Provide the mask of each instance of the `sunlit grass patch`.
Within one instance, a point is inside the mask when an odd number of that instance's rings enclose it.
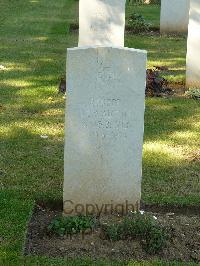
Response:
[[[183,147],[179,146],[175,146],[175,147],[172,145],[166,144],[166,142],[158,142],[154,141],[156,142],[145,142],[143,148],[144,156],[147,154],[148,157],[150,153],[158,154],[157,157],[161,156],[160,155],[166,159],[164,160],[168,160],[168,158],[173,163],[177,164],[177,161],[180,161],[184,159],[184,152]]]

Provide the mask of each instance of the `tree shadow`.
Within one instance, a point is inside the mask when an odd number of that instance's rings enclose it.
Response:
[[[0,64],[5,65],[6,70],[0,71],[0,83],[1,89],[0,108],[1,130],[0,128],[1,144],[0,159],[3,187],[21,192],[27,197],[51,197],[62,198],[64,127],[64,99],[57,95],[57,87],[61,76],[65,75],[66,47],[77,46],[77,34],[65,34],[65,21],[67,33],[68,29],[68,19],[66,19],[66,10],[74,2],[70,1],[61,7],[58,1],[39,1],[35,9],[27,2],[21,0],[16,3],[10,1],[4,9],[6,15],[0,30]],[[148,147],[154,143],[161,143],[161,149],[167,148],[161,142],[166,142],[175,147],[184,144],[184,139],[181,139],[179,133],[190,132],[197,135],[199,129],[195,125],[200,104],[192,100],[162,99],[149,99],[147,103],[145,122],[145,141],[147,148],[144,158],[144,180],[143,184],[144,198],[149,201],[163,198],[169,201],[171,195],[175,202],[177,190],[180,199],[186,195],[185,190],[191,197],[191,201],[197,201],[197,196],[198,183],[192,181],[197,179],[197,162],[188,162],[183,158],[179,159],[167,151],[152,150]],[[169,54],[164,52],[166,39],[164,39],[158,58],[166,59],[173,67],[178,60],[184,60],[181,53],[181,58],[177,56],[178,46],[174,51],[171,47]],[[142,38],[137,44],[139,48],[149,48],[151,59],[157,54],[157,46],[161,40],[160,36],[151,42],[147,39]],[[25,15],[21,16],[20,3],[26,12]],[[48,139],[42,139],[40,135],[48,135]],[[185,142],[190,144],[191,140],[186,138]],[[43,15],[47,8],[50,13]],[[175,42],[177,38],[173,38],[171,44]],[[16,12],[9,13],[17,7]],[[59,19],[51,18],[59,15]],[[194,149],[198,144],[198,140],[195,144]],[[184,183],[180,188],[180,182]]]
[[[199,127],[196,123],[198,120],[200,107],[200,103],[194,100],[180,99],[148,99],[145,116],[145,133],[143,159],[143,199],[148,202],[182,204],[199,204],[200,181],[199,162],[198,157],[192,157],[199,148]]]

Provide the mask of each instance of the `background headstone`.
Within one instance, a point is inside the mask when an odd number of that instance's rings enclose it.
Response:
[[[161,8],[160,25],[160,29],[161,33],[174,32],[187,32],[188,29],[189,13],[190,0],[161,0]]]
[[[125,0],[80,0],[79,5],[79,46],[93,46],[97,45],[110,46],[124,46],[124,39],[125,17]]]
[[[100,208],[106,204],[121,204],[125,205],[126,200],[130,204],[136,205],[140,202],[141,186],[142,156],[144,117],[145,84],[146,82],[146,51],[126,48],[96,47],[95,48],[84,47],[78,48],[68,49],[67,69],[68,92],[66,114],[65,165],[64,198],[64,213],[69,214],[70,210],[78,204],[84,205],[91,204]]]
[[[191,0],[190,15],[188,31],[187,50],[186,71],[186,85],[187,87],[200,88],[200,1],[198,0]]]

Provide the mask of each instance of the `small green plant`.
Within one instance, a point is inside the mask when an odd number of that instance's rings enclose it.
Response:
[[[185,92],[185,95],[190,98],[196,99],[200,99],[200,88],[193,88],[189,89],[189,90]]]
[[[136,13],[132,13],[134,14],[131,14],[128,20],[128,26],[133,29],[135,33],[141,32],[148,31],[150,27],[150,23],[146,22],[146,21],[142,15]]]
[[[112,241],[117,241],[121,239],[122,237],[123,229],[123,225],[121,224],[109,224],[105,226],[104,227],[104,231],[106,238],[107,238]]]
[[[95,225],[95,221],[94,217],[88,216],[72,216],[64,217],[60,216],[62,217],[57,217],[54,219],[52,221],[49,225],[48,227],[48,231],[55,234],[60,236],[76,234],[82,232],[83,232],[88,229],[93,229]]]
[[[144,246],[144,250],[145,249],[147,253],[151,254],[155,254],[159,252],[163,247],[165,244],[168,237],[167,233],[165,229],[157,225],[155,225],[150,228],[150,229],[146,234]]]
[[[123,228],[124,234],[127,234],[127,236],[132,237],[145,236],[152,227],[155,226],[156,222],[156,221],[153,217],[153,216],[146,214],[142,214],[139,212],[135,213],[133,213],[128,216],[124,218],[123,224]]]
[[[168,236],[166,229],[161,227],[154,216],[148,214],[144,214],[139,212],[137,213],[133,213],[123,218],[123,220],[119,223],[107,225],[103,228],[105,235],[109,240],[116,241],[123,239],[131,238],[135,238],[140,239],[144,248],[147,253],[151,254],[155,254],[159,252],[165,244]]]

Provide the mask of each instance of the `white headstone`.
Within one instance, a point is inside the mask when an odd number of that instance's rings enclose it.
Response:
[[[132,204],[131,209],[139,203],[141,191],[142,157],[144,117],[145,84],[146,82],[146,51],[126,48],[98,47],[95,48],[84,47],[78,48],[68,49],[67,66],[67,83],[68,93],[67,97],[66,120],[65,154],[64,173],[65,177],[64,184],[64,214],[72,214],[93,212],[98,213],[104,213],[108,208],[124,212],[128,204]]]
[[[190,0],[161,0],[161,8],[160,25],[160,29],[161,33],[174,32],[187,32],[188,29],[189,13]]]
[[[125,0],[80,0],[79,7],[79,46],[94,46],[98,45],[111,46],[124,46],[124,39],[125,17]]]
[[[187,49],[186,72],[186,86],[189,87],[200,88],[200,0],[191,0],[190,15],[188,32]]]

